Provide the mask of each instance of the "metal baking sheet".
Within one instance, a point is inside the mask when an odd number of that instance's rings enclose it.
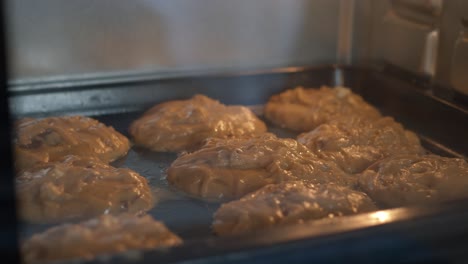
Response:
[[[429,93],[423,79],[419,80],[413,76],[410,82],[406,75],[400,75],[380,69],[330,66],[311,68],[289,68],[239,73],[195,73],[185,76],[136,75],[116,78],[74,79],[36,83],[25,83],[12,86],[10,100],[15,117],[85,114],[92,116],[128,136],[127,130],[131,122],[140,116],[144,110],[156,103],[174,99],[188,98],[197,93],[204,94],[227,104],[247,104],[261,116],[262,106],[272,94],[300,85],[310,87],[343,85],[351,88],[387,115],[391,115],[421,136],[423,144],[429,151],[440,155],[462,157],[468,155],[468,147],[465,140],[468,133],[468,112],[462,107],[435,97]],[[437,208],[425,209],[407,208],[382,211],[381,216],[372,213],[330,221],[312,223],[298,227],[278,228],[274,231],[232,238],[215,238],[211,232],[212,214],[219,208],[219,203],[208,203],[190,198],[168,186],[164,173],[177,154],[172,153],[156,153],[133,147],[127,156],[115,162],[114,166],[131,168],[147,178],[160,202],[148,213],[162,221],[187,242],[184,246],[163,252],[155,251],[149,253],[118,256],[112,260],[148,263],[160,260],[170,262],[211,257],[220,254],[224,256],[211,261],[223,260],[234,253],[251,255],[254,249],[273,245],[353,231],[358,233],[374,226],[390,226],[431,215],[436,215],[444,210]],[[19,236],[26,238],[51,226],[22,224]],[[268,125],[270,131],[282,137],[296,137],[294,133]],[[108,261],[108,258],[98,258],[96,262]],[[392,216],[383,220],[382,215]]]

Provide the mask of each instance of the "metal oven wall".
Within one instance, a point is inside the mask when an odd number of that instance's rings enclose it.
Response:
[[[172,70],[245,67],[270,67],[291,65],[333,63],[336,59],[339,0],[298,0],[294,1],[274,0],[238,0],[234,1],[200,0],[196,1],[184,0],[169,1],[165,0],[118,0],[96,1],[92,0],[72,1],[50,0],[7,0],[7,6],[11,78],[21,78],[146,69],[159,71]]]
[[[383,60],[414,72],[420,72],[433,76],[437,80],[455,87],[460,92],[468,95],[468,51],[468,0],[300,0],[294,1],[272,0],[247,0],[231,1],[201,0],[197,1],[183,0],[170,1],[160,0],[65,1],[57,0],[8,0],[6,13],[8,25],[10,77],[15,79],[23,78],[134,70],[148,70],[165,71],[222,68],[251,68],[299,65],[314,65],[326,63],[365,63]]]
[[[354,31],[354,61],[371,60],[384,60],[413,72],[425,73],[433,77],[435,81],[441,82],[452,86],[457,91],[468,95],[468,45],[468,0],[383,0],[379,1],[363,0],[357,0],[356,17]]]

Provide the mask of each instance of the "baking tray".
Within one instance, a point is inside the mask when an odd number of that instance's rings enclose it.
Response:
[[[468,154],[467,136],[468,132],[468,112],[465,107],[433,95],[434,88],[425,76],[416,76],[390,66],[357,67],[330,65],[317,67],[295,67],[237,72],[203,72],[163,73],[139,72],[108,75],[91,75],[71,78],[67,77],[32,81],[18,81],[10,85],[10,107],[15,118],[27,116],[36,117],[59,115],[90,115],[128,136],[127,130],[131,122],[140,116],[150,106],[168,100],[188,98],[197,93],[201,93],[227,104],[241,104],[248,105],[261,116],[262,106],[271,95],[299,85],[307,87],[332,86],[340,85],[349,87],[379,109],[419,134],[426,149],[438,155],[464,157]],[[131,168],[147,178],[160,201],[149,213],[164,223],[187,242],[182,246],[163,251],[134,252],[97,259],[90,262],[146,263],[187,261],[192,262],[258,262],[263,260],[269,263],[282,261],[311,259],[320,260],[331,257],[346,259],[355,256],[372,262],[396,260],[384,255],[371,253],[370,248],[391,250],[402,254],[411,250],[424,260],[441,258],[434,255],[435,250],[420,246],[417,241],[423,237],[429,240],[431,236],[435,239],[446,236],[465,234],[468,238],[468,228],[460,221],[468,219],[468,201],[453,202],[440,207],[426,208],[402,208],[315,222],[298,226],[284,227],[233,238],[216,238],[211,233],[212,215],[220,204],[202,202],[185,196],[169,187],[165,179],[165,170],[178,155],[170,153],[154,153],[134,147],[127,156],[113,163],[114,166]],[[20,237],[24,238],[46,229],[51,225],[31,225],[21,224]],[[269,126],[270,131],[282,137],[295,137],[296,133]],[[434,232],[433,228],[437,223],[445,225],[444,232]],[[397,236],[398,232],[412,234],[411,239]],[[451,221],[459,223],[449,231],[446,225]],[[343,241],[353,242],[351,250],[344,246]],[[326,254],[326,244],[329,248],[334,254]],[[387,232],[383,238],[379,232]]]

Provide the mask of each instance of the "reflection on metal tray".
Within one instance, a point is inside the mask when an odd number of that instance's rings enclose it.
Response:
[[[52,81],[11,87],[13,113],[17,116],[41,116],[71,114],[88,114],[126,134],[131,121],[137,118],[143,110],[156,103],[173,99],[187,98],[196,93],[201,93],[229,104],[256,105],[254,109],[259,111],[270,95],[298,85],[309,87],[342,85],[350,87],[386,114],[394,117],[408,128],[420,134],[426,149],[444,156],[462,156],[468,154],[468,148],[465,137],[468,133],[468,111],[432,96],[425,91],[424,80],[388,72],[384,69],[326,66],[315,68],[290,68],[235,74],[198,73],[188,76],[171,76],[166,78],[150,74],[61,81]],[[277,256],[275,261],[286,259],[279,256],[280,252],[296,252],[298,260],[307,257],[319,260],[326,255],[326,251],[316,251],[327,243],[336,247],[343,241],[353,239],[356,251],[348,251],[349,255],[367,253],[359,246],[393,248],[397,250],[406,250],[405,245],[421,252],[420,257],[433,257],[433,252],[418,247],[419,240],[407,241],[400,237],[388,236],[379,240],[377,234],[391,230],[417,235],[417,229],[405,230],[404,226],[428,229],[428,225],[434,218],[425,217],[429,215],[449,217],[453,214],[461,214],[460,208],[465,208],[463,201],[441,208],[404,208],[316,222],[293,227],[283,227],[235,238],[216,238],[211,235],[210,227],[213,213],[220,204],[202,202],[185,196],[170,188],[165,180],[165,170],[175,158],[177,154],[163,153],[153,153],[134,147],[128,156],[114,163],[117,167],[128,167],[147,177],[161,200],[149,213],[166,224],[187,241],[184,246],[162,252],[157,250],[140,254],[125,254],[112,259],[113,261],[168,262],[196,259],[212,262],[229,261],[233,262],[258,260],[258,256]],[[42,230],[48,226],[24,225],[21,231],[23,238]],[[270,130],[281,137],[296,137],[294,133],[270,126]],[[392,259],[376,255],[367,255],[369,261],[388,261]],[[366,240],[356,243],[362,239],[376,240],[372,245]],[[431,237],[448,235],[434,232]],[[334,248],[344,254],[346,248]],[[457,231],[468,235],[468,230]],[[311,247],[303,252],[306,245]],[[269,263],[275,262],[270,258]]]

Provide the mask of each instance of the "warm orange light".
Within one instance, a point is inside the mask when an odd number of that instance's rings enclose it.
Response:
[[[380,211],[376,212],[372,215],[380,222],[386,222],[390,220],[391,218],[390,214],[387,212],[383,211]]]

